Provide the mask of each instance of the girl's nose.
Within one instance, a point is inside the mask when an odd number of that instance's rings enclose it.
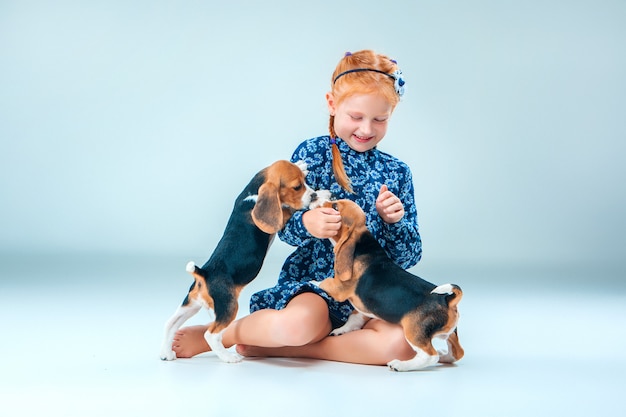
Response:
[[[361,132],[364,136],[367,136],[371,134],[372,130],[372,124],[370,121],[364,120],[363,120],[360,125],[359,128]]]

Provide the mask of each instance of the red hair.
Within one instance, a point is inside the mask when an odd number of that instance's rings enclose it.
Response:
[[[331,92],[336,106],[348,97],[359,94],[377,94],[385,98],[394,109],[400,98],[394,87],[394,80],[387,74],[391,74],[398,69],[396,62],[384,55],[378,54],[371,50],[364,50],[353,53],[347,53],[339,62],[332,75],[331,82]],[[339,185],[349,192],[353,192],[350,181],[345,171],[338,145],[333,142],[332,147],[332,161],[333,171]],[[334,126],[334,115],[330,115],[329,126],[330,136],[333,140],[336,136]],[[375,71],[344,72],[355,69],[370,69]]]

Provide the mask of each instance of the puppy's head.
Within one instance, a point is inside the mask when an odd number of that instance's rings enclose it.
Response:
[[[265,180],[259,189],[256,203],[252,211],[252,218],[257,227],[266,233],[273,234],[283,228],[293,211],[307,207],[310,202],[313,191],[305,182],[306,164],[302,163],[295,164],[285,160],[281,160],[272,164],[264,170]]]
[[[337,245],[341,242],[349,239],[351,234],[360,229],[366,226],[366,215],[359,205],[350,200],[344,199],[341,200],[325,202],[322,206],[332,208],[338,211],[341,216],[342,224],[337,234],[330,239]]]
[[[335,278],[345,282],[352,279],[353,266],[354,262],[354,254],[357,242],[361,234],[367,230],[366,225],[366,216],[363,210],[354,202],[350,200],[339,200],[327,202],[322,206],[332,208],[338,211],[340,214],[342,222],[341,227],[338,232],[331,240],[335,245],[334,249],[335,257]]]

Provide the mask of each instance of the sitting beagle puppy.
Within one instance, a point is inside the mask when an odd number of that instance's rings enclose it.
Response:
[[[331,207],[339,211],[342,218],[342,225],[337,235],[330,240],[334,243],[335,262],[334,276],[320,282],[319,286],[335,299],[339,301],[349,300],[356,310],[345,325],[335,331],[335,335],[360,328],[366,320],[362,317],[379,318],[391,323],[400,324],[403,328],[406,339],[416,353],[414,358],[404,361],[396,359],[389,362],[387,366],[396,371],[409,371],[422,369],[440,362],[451,363],[462,358],[465,353],[459,343],[456,327],[459,316],[457,305],[462,297],[462,291],[457,285],[451,284],[436,286],[408,272],[392,261],[376,239],[367,229],[365,213],[357,204],[349,200],[339,200],[324,203],[324,207]],[[448,353],[438,353],[431,342],[436,337],[447,340]]]
[[[173,339],[177,330],[203,307],[215,315],[215,320],[210,324],[204,336],[212,350],[223,362],[237,362],[241,360],[241,356],[226,349],[222,342],[222,331],[235,319],[238,309],[238,296],[241,290],[257,276],[261,268],[270,245],[276,232],[282,229],[294,211],[305,208],[318,197],[305,182],[306,165],[303,161],[295,164],[285,160],[281,160],[258,172],[236,199],[233,210],[222,237],[208,261],[200,269],[192,261],[187,264],[187,271],[194,277],[194,281],[182,303],[165,325],[165,335],[160,356],[162,360],[175,360],[176,355],[172,348]]]

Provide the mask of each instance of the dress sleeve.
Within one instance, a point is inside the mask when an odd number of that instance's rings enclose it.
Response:
[[[292,246],[302,246],[307,240],[314,238],[307,230],[303,224],[302,217],[306,210],[301,210],[295,212],[286,224],[284,228],[278,232],[280,240]]]
[[[394,224],[387,224],[381,220],[382,226],[380,230],[381,236],[378,240],[385,249],[391,258],[399,265],[405,269],[407,269],[417,264],[421,258],[422,254],[422,244],[418,226],[417,215],[414,198],[414,189],[411,171],[407,166],[404,177],[400,187],[398,196],[404,205],[405,213],[404,217],[398,222]]]

